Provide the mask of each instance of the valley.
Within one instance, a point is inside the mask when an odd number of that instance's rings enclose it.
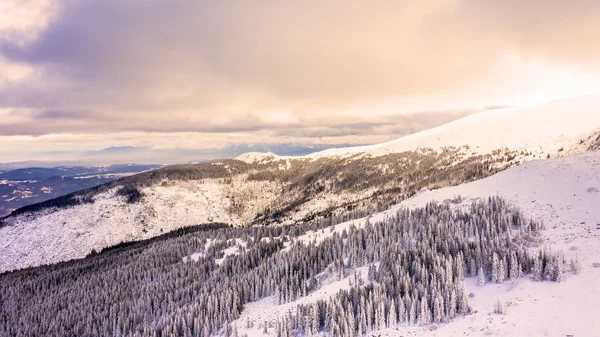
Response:
[[[80,166],[47,168],[36,167],[15,169],[0,173],[0,216],[5,216],[17,209],[30,205],[35,204],[67,194],[99,185],[136,173],[157,168],[157,165],[113,165],[100,167],[84,167]]]

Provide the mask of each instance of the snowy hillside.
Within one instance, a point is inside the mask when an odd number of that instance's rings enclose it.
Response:
[[[0,272],[83,257],[91,252],[120,243],[150,238],[174,229],[215,222],[239,226],[255,224],[293,224],[305,222],[320,217],[346,213],[350,210],[378,207],[383,208],[396,201],[410,196],[422,188],[453,185],[487,176],[513,164],[514,153],[501,152],[494,156],[474,157],[465,154],[462,148],[441,152],[421,151],[362,159],[322,159],[318,161],[294,160],[248,164],[240,161],[201,164],[167,168],[134,176],[62,199],[56,199],[47,205],[33,205],[31,209],[23,209],[5,219],[0,229]]]
[[[570,276],[565,282],[554,287],[544,284],[521,280],[518,284],[476,286],[474,280],[467,285],[476,295],[475,299],[480,313],[441,328],[435,333],[423,334],[428,336],[457,335],[472,331],[471,336],[489,335],[496,336],[514,335],[515,330],[524,336],[566,335],[591,336],[600,330],[600,322],[595,318],[600,310],[600,294],[597,281],[600,277],[600,269],[593,266],[600,261],[600,190],[600,153],[591,152],[553,160],[530,162],[482,180],[450,188],[424,192],[404,202],[405,206],[416,207],[432,200],[443,201],[461,195],[469,200],[497,194],[506,198],[523,210],[527,216],[543,220],[546,226],[544,233],[545,241],[553,250],[562,251],[567,261],[572,258],[578,258],[582,266],[582,274]],[[491,318],[487,315],[497,297],[511,304],[505,316]]]
[[[124,242],[150,238],[178,228],[214,222],[218,223],[235,224],[248,223],[255,215],[254,210],[263,208],[269,204],[280,187],[277,183],[259,182],[254,183],[236,179],[230,184],[223,184],[217,180],[207,180],[200,184],[193,182],[175,182],[143,189],[146,202],[130,204],[116,194],[116,189],[96,195],[94,203],[80,205],[58,211],[51,209],[32,215],[18,216],[11,220],[11,225],[0,228],[1,237],[0,244],[0,272],[25,267],[58,262],[85,256],[93,250],[97,250]],[[236,199],[245,205],[241,208],[236,208],[231,202]]]
[[[29,210],[22,210],[4,220],[0,227],[0,272],[15,269],[83,257],[89,253],[115,244],[153,237],[173,229],[214,222],[243,226],[254,224],[293,224],[350,210],[377,207],[382,208],[412,195],[423,188],[441,188],[479,179],[527,161],[557,157],[598,148],[598,131],[600,127],[600,97],[590,96],[569,100],[557,101],[536,108],[491,110],[476,114],[439,127],[375,146],[330,150],[305,157],[280,157],[271,153],[248,153],[230,161],[170,167],[120,180],[111,186]],[[138,202],[130,202],[119,194],[121,186],[130,186],[142,196]],[[371,156],[345,156],[366,150]],[[79,198],[87,202],[71,202]]]
[[[0,331],[6,332],[17,326],[31,336],[51,331],[53,335],[112,335],[115,329],[125,334],[143,330],[145,335],[169,335],[178,330],[190,336],[291,336],[290,330],[301,336],[351,336],[350,331],[369,336],[593,336],[600,327],[595,317],[600,305],[597,280],[600,276],[597,227],[598,211],[592,207],[600,201],[598,169],[600,165],[600,153],[592,152],[563,158],[531,162],[469,184],[422,192],[386,210],[361,219],[365,212],[328,217],[320,221],[292,226],[263,226],[228,228],[221,226],[200,226],[147,241],[118,246],[81,260],[0,275],[0,309],[8,314],[0,322]],[[120,206],[105,204],[116,197],[81,206],[104,205],[115,209]],[[63,302],[69,304],[69,315],[61,315]],[[156,193],[159,187],[152,187],[144,193]],[[227,193],[216,186],[211,193]],[[242,188],[237,182],[230,182],[235,190]],[[421,207],[433,199],[442,202]],[[47,242],[52,241],[52,233],[45,232]],[[115,328],[101,323],[117,321]],[[168,214],[169,204],[160,213]],[[186,188],[199,188],[194,182]],[[176,189],[185,188],[180,181]]]
[[[600,207],[600,152],[591,152],[557,159],[530,162],[475,182],[431,191],[424,191],[388,210],[369,217],[369,222],[374,223],[393,216],[398,209],[406,207],[412,208],[425,206],[430,201],[449,202],[459,207],[468,205],[474,201],[491,196],[499,195],[521,209],[527,217],[544,222],[546,228],[543,232],[544,245],[555,251],[561,251],[566,261],[576,259],[580,261],[582,269],[579,274],[569,273],[564,281],[559,284],[534,282],[527,278],[498,284],[489,283],[480,287],[474,277],[466,280],[467,292],[474,294],[469,300],[476,312],[447,324],[437,326],[433,329],[428,328],[399,326],[375,332],[368,336],[553,336],[591,336],[600,330],[600,322],[595,318],[600,309],[600,293],[597,282],[600,277],[600,268],[596,267],[600,261]],[[272,300],[266,299],[250,305],[236,323],[240,331],[248,332],[250,336],[262,336],[259,329],[245,329],[248,319],[258,322],[268,321],[285,316],[290,309],[296,306],[292,303],[277,305]],[[334,230],[321,232],[309,232],[297,240],[306,244],[313,242],[318,243],[336,233],[340,234],[352,225],[359,227],[365,226],[366,218],[336,225]],[[297,302],[305,304],[331,296],[339,290],[348,288],[348,278],[324,286],[322,290]],[[506,304],[506,315],[493,314],[493,306],[499,300]],[[459,195],[465,199],[457,201]]]
[[[0,173],[0,217],[8,215],[11,211],[29,205],[38,203],[70,193],[95,186],[137,173],[157,168],[157,165],[114,165],[112,166],[86,167],[79,166],[71,167],[58,167],[50,168],[36,167],[22,168]]]
[[[549,154],[553,157],[557,154],[562,155],[572,152],[581,152],[580,143],[585,143],[592,134],[600,129],[600,96],[586,96],[579,98],[560,100],[539,106],[522,108],[508,108],[489,110],[472,115],[438,127],[420,132],[388,142],[376,145],[326,150],[306,156],[306,158],[317,158],[325,156],[348,155],[364,152],[377,156],[393,152],[409,151],[418,148],[430,148],[437,149],[450,146],[458,147],[468,145],[475,153],[488,153],[496,149],[507,147],[512,150],[525,150],[540,158]]]

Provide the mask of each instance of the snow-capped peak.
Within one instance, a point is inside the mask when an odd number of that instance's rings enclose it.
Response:
[[[571,99],[560,100],[538,106],[521,108],[517,107],[489,110],[465,117],[441,126],[406,136],[389,142],[366,146],[332,149],[319,152],[306,156],[312,158],[331,156],[346,156],[364,152],[376,156],[397,152],[410,151],[420,148],[430,148],[437,149],[450,146],[458,147],[469,146],[474,153],[487,153],[500,148],[508,148],[512,150],[523,150],[538,154],[555,153],[561,149],[567,152],[600,128],[600,96],[585,96]]]
[[[271,161],[280,159],[281,158],[277,155],[271,152],[247,152],[235,158],[237,160],[243,161],[250,164],[254,163],[258,163],[266,161]]]

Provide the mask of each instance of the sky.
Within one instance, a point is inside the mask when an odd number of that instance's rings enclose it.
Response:
[[[76,159],[78,154],[114,147],[132,147],[168,153],[195,153],[238,144],[298,144],[320,147],[376,143],[391,140],[490,108],[539,104],[556,99],[600,93],[600,2],[596,0],[515,0],[327,1],[77,0],[1,0],[0,5],[0,162]]]

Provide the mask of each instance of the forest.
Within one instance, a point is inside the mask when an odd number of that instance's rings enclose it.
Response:
[[[176,181],[197,181],[200,185],[204,179],[218,179],[223,184],[230,184],[233,178],[243,176],[246,182],[277,182],[281,187],[280,195],[275,196],[269,206],[263,209],[253,210],[255,216],[251,222],[243,225],[261,225],[285,222],[286,218],[320,195],[344,195],[351,199],[324,209],[318,209],[300,221],[311,221],[315,218],[340,214],[350,209],[361,208],[365,209],[376,205],[387,207],[409,197],[424,188],[433,189],[461,184],[489,176],[518,163],[519,158],[528,154],[504,149],[499,149],[484,155],[470,153],[470,148],[465,147],[447,147],[437,151],[427,148],[378,156],[359,156],[310,159],[294,159],[249,163],[238,160],[170,166],[122,178],[108,183],[14,210],[8,217],[0,220],[0,226],[10,224],[13,218],[46,210],[54,211],[83,204],[94,203],[97,195],[114,189],[128,203],[144,202],[144,188],[161,184],[165,186]],[[244,199],[230,200],[233,211],[244,209]]]
[[[245,326],[260,326],[268,336],[358,336],[390,326],[445,324],[472,311],[463,281],[467,277],[478,277],[481,284],[530,277],[538,281],[561,281],[566,262],[559,253],[552,252],[540,245],[541,223],[527,219],[515,208],[499,197],[493,197],[465,206],[458,200],[431,204],[419,209],[400,209],[393,215],[373,224],[368,218],[373,211],[359,210],[294,226],[258,226],[242,228],[223,225],[203,225],[178,231],[145,241],[124,244],[95,253],[83,259],[7,273],[0,275],[0,336],[140,336],[171,337],[244,336],[240,330]],[[272,297],[279,303],[293,302],[319,289],[323,273],[337,279],[350,278],[351,287],[310,304],[297,305],[295,309],[270,322],[238,322],[248,302]],[[362,225],[350,225],[341,234],[333,230],[334,225],[366,217]],[[319,232],[326,238],[320,241],[303,242],[303,234]],[[358,268],[369,268],[366,281],[356,273]],[[225,256],[225,251],[236,252]]]

